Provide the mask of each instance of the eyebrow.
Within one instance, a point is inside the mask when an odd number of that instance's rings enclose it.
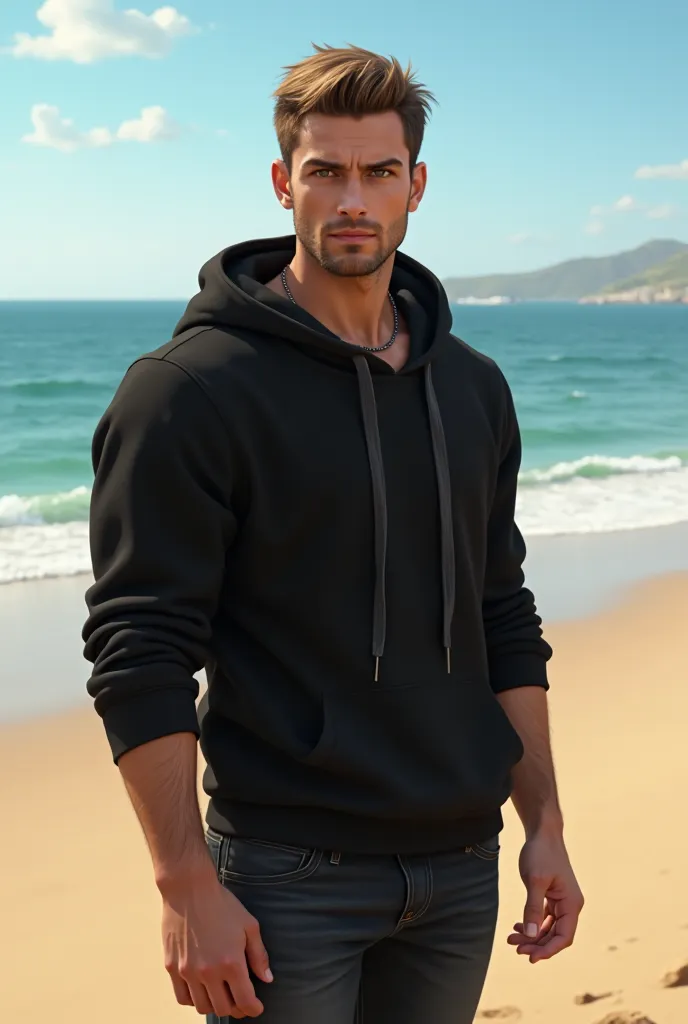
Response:
[[[302,164],[303,169],[316,167],[320,169],[345,170],[347,165],[334,161],[330,161],[315,157],[311,157]],[[372,170],[388,168],[392,166],[403,167],[404,165],[403,161],[395,156],[385,159],[364,165],[364,170]]]

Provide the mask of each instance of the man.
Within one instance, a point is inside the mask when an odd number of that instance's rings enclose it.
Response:
[[[147,840],[162,901],[165,960],[178,1001],[216,1020],[260,1016],[272,1024],[470,1024],[482,990],[496,930],[500,809],[511,794],[527,835],[519,866],[528,891],[525,915],[508,940],[535,963],[570,945],[583,901],[566,853],[549,743],[546,664],[551,655],[521,569],[526,549],[513,519],[521,443],[510,390],[496,364],[451,335],[449,302],[434,275],[398,250],[426,186],[426,166],[417,160],[432,96],[399,63],[358,48],[316,48],[313,56],[289,68],[276,93],[275,125],[282,156],[271,172],[280,205],[293,212],[296,236],[245,242],[210,259],[172,341],[132,364],[95,433],[91,537],[95,583],[89,590],[84,654],[95,664],[89,688]],[[195,789],[198,721],[209,804],[205,836]],[[209,685],[197,714],[195,673],[205,665]]]

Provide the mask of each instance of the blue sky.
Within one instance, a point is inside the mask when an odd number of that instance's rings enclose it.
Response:
[[[345,4],[228,3],[224,0],[175,0],[175,7],[156,8],[155,0],[20,0],[4,0],[0,12],[0,239],[0,298],[187,297],[195,291],[199,266],[221,248],[246,238],[291,232],[291,219],[275,201],[270,182],[270,162],[278,154],[271,123],[272,93],[284,65],[309,54],[311,41],[341,45],[351,42],[410,61],[439,99],[421,152],[429,167],[429,188],[402,247],[442,276],[531,269],[575,256],[612,253],[658,237],[688,238],[688,78],[686,74],[687,4],[681,0],[603,0],[433,0],[384,3],[350,0]]]

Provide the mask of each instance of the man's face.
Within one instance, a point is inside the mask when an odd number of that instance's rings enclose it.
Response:
[[[327,271],[342,276],[364,276],[372,274],[396,251],[405,237],[409,212],[414,212],[421,200],[426,180],[426,165],[418,163],[411,174],[401,119],[394,111],[360,118],[311,115],[303,122],[298,145],[293,154],[290,175],[281,160],[273,164],[273,184],[282,205],[294,211],[295,234],[307,252]]]

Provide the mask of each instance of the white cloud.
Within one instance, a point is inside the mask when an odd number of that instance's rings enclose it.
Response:
[[[598,220],[593,220],[588,223],[585,227],[585,233],[589,235],[596,236],[601,235],[604,230],[604,225],[602,221]]]
[[[635,178],[640,179],[659,179],[688,180],[688,158],[677,164],[669,165],[642,165],[635,173]]]
[[[512,244],[517,245],[522,244],[532,239],[532,235],[527,232],[521,232],[514,234],[510,235],[507,240]]]
[[[169,140],[176,138],[181,134],[181,126],[170,117],[162,106],[150,106],[142,109],[140,117],[122,123],[116,133],[118,139],[125,141],[149,142]]]
[[[172,139],[180,135],[181,127],[159,106],[143,108],[139,118],[123,122],[113,134],[108,128],[98,127],[83,132],[78,130],[71,119],[61,117],[58,107],[45,104],[37,104],[32,107],[31,115],[34,131],[23,136],[23,142],[67,152],[85,148],[99,148],[112,145],[117,141],[135,141],[143,143]]]
[[[597,235],[603,232],[608,216],[621,213],[643,213],[648,219],[657,220],[667,219],[677,216],[681,213],[681,208],[669,203],[652,206],[638,201],[631,195],[626,195],[621,197],[608,207],[600,205],[593,206],[590,210],[591,220],[585,228],[585,233]]]
[[[223,128],[218,128],[220,129],[216,129],[216,135],[220,137],[227,137],[229,136],[229,132],[228,130]]]
[[[597,219],[604,217],[611,213],[621,213],[637,211],[643,209],[643,205],[637,202],[633,196],[629,195],[624,195],[614,202],[609,208],[602,205],[593,206],[590,210],[590,217]]]
[[[96,128],[86,132],[80,132],[74,125],[72,119],[62,118],[57,107],[46,104],[37,104],[32,107],[31,115],[34,131],[23,136],[22,141],[27,143],[56,149],[65,152],[71,152],[79,148],[105,146],[111,145],[112,141],[111,133],[106,128]]]
[[[631,195],[625,195],[618,199],[613,205],[613,210],[620,212],[630,212],[638,209],[639,205]]]
[[[162,7],[147,15],[136,9],[114,11],[112,0],[46,0],[36,13],[37,19],[49,30],[48,34],[32,36],[27,33],[16,33],[11,51],[16,57],[33,57],[46,60],[69,60],[79,63],[89,63],[106,58],[135,55],[152,58],[164,56],[170,49],[174,38],[193,33],[194,29],[189,19],[170,6]]]
[[[648,209],[647,213],[647,217],[654,220],[669,219],[677,215],[681,212],[678,206],[671,204],[662,204]]]

